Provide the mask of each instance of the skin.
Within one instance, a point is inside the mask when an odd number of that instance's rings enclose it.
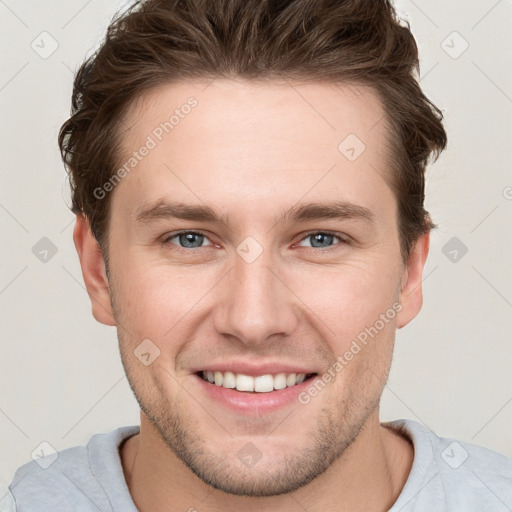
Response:
[[[159,86],[134,102],[124,122],[123,147],[126,159],[171,112],[194,96],[199,104],[114,188],[111,207],[108,273],[103,257],[85,219],[78,216],[73,235],[95,318],[103,324],[117,326],[120,350],[128,380],[141,407],[141,431],[121,446],[120,455],[126,480],[137,507],[143,511],[197,510],[202,511],[388,510],[400,494],[413,462],[412,443],[379,423],[379,402],[390,367],[396,329],[408,324],[422,308],[421,278],[430,243],[428,233],[417,240],[406,263],[400,256],[396,200],[389,186],[390,170],[386,168],[386,125],[381,104],[371,88],[328,84],[295,84],[218,79],[208,85],[200,81]],[[321,376],[362,331],[398,302],[402,310],[305,406],[296,401],[268,414],[239,415],[204,394],[191,369],[234,358],[305,365]],[[136,222],[137,211],[162,197],[190,204],[207,204],[230,216],[227,224],[167,219],[152,223]],[[279,224],[283,212],[298,203],[343,200],[370,209],[375,219],[332,219]],[[352,163],[337,148],[348,134],[356,134],[367,147]],[[143,339],[149,339],[160,349],[160,356],[146,367],[133,354]],[[248,264],[235,250],[250,235],[264,250],[256,260]],[[250,468],[236,455],[248,442],[255,445],[263,457]],[[192,240],[197,248],[187,248],[179,237],[169,237],[177,230],[200,230],[206,235]],[[310,235],[325,231],[340,235],[315,246]]]

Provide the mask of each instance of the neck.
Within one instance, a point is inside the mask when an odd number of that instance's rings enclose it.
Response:
[[[407,480],[413,462],[413,448],[411,443],[397,433],[380,425],[377,410],[368,420],[358,436],[339,458],[324,472],[307,485],[290,494],[259,498],[231,495],[212,488],[190,471],[166,445],[145,415],[141,414],[141,432],[123,444],[120,449],[123,471],[134,502],[141,512],[170,512],[195,509],[202,512],[224,512],[233,510],[285,512],[307,510],[311,512],[334,510],[341,512],[364,510],[368,512],[387,511],[396,500]]]

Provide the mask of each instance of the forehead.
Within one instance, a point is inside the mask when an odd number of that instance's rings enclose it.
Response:
[[[375,92],[369,86],[318,83],[304,84],[289,82],[216,79],[212,82],[182,82],[157,87],[140,97],[131,107],[124,120],[120,166],[127,163],[144,146],[150,147],[129,171],[114,192],[123,196],[126,212],[132,215],[141,205],[165,197],[176,197],[185,202],[208,202],[226,206],[234,201],[261,213],[262,200],[269,208],[268,198],[272,198],[281,205],[288,201],[291,205],[305,195],[314,200],[328,192],[355,203],[363,191],[369,204],[378,197],[383,186],[387,188],[385,163],[387,159],[386,126],[383,108]]]

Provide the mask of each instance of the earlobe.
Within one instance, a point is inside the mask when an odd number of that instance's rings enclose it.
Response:
[[[91,230],[88,219],[81,215],[77,215],[73,236],[74,243],[79,257],[83,276],[87,291],[91,300],[92,314],[97,321],[106,325],[112,326],[116,325],[113,313],[109,288],[109,284],[106,272],[105,264],[102,252]]]
[[[428,232],[417,239],[412,249],[402,277],[402,286],[400,294],[400,303],[402,307],[397,316],[396,328],[401,328],[408,324],[411,320],[415,318],[421,309],[423,301],[422,287],[423,271],[429,250],[430,233]]]

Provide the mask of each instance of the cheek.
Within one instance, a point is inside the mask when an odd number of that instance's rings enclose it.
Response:
[[[173,266],[160,262],[149,262],[137,257],[125,258],[121,265],[114,267],[123,269],[115,283],[115,296],[120,320],[135,338],[162,340],[170,338],[180,339],[180,332],[184,335],[191,334],[190,321],[217,309],[225,298],[236,295],[236,288],[231,295],[226,288],[232,281],[222,279],[227,270],[225,266],[209,265]],[[364,259],[355,259],[334,265],[309,265],[303,264],[283,266],[275,270],[289,289],[288,300],[290,307],[296,306],[303,311],[305,319],[319,328],[328,338],[342,340],[344,345],[366,328],[374,324],[392,305],[395,299],[395,282],[398,278],[396,269],[385,265],[377,257]]]
[[[183,267],[177,268],[164,265],[149,265],[135,261],[126,265],[127,270],[122,272],[121,279],[115,279],[113,289],[119,320],[130,333],[132,339],[152,339],[159,343],[170,337],[176,338],[187,325],[186,319],[194,317],[200,307],[201,302],[207,292],[213,288],[218,279],[217,274],[209,270],[192,272]]]
[[[386,319],[393,320],[396,316],[396,310],[392,308],[398,297],[398,282],[399,278],[397,270],[382,269],[381,265],[367,262],[355,262],[340,265],[336,268],[318,268],[310,272],[304,271],[291,287],[307,306],[307,309],[324,322],[330,329],[329,337],[338,339],[343,344],[355,337],[363,330],[372,326],[384,315],[388,312]],[[383,331],[390,328],[387,322],[383,327],[379,321],[378,327]]]

